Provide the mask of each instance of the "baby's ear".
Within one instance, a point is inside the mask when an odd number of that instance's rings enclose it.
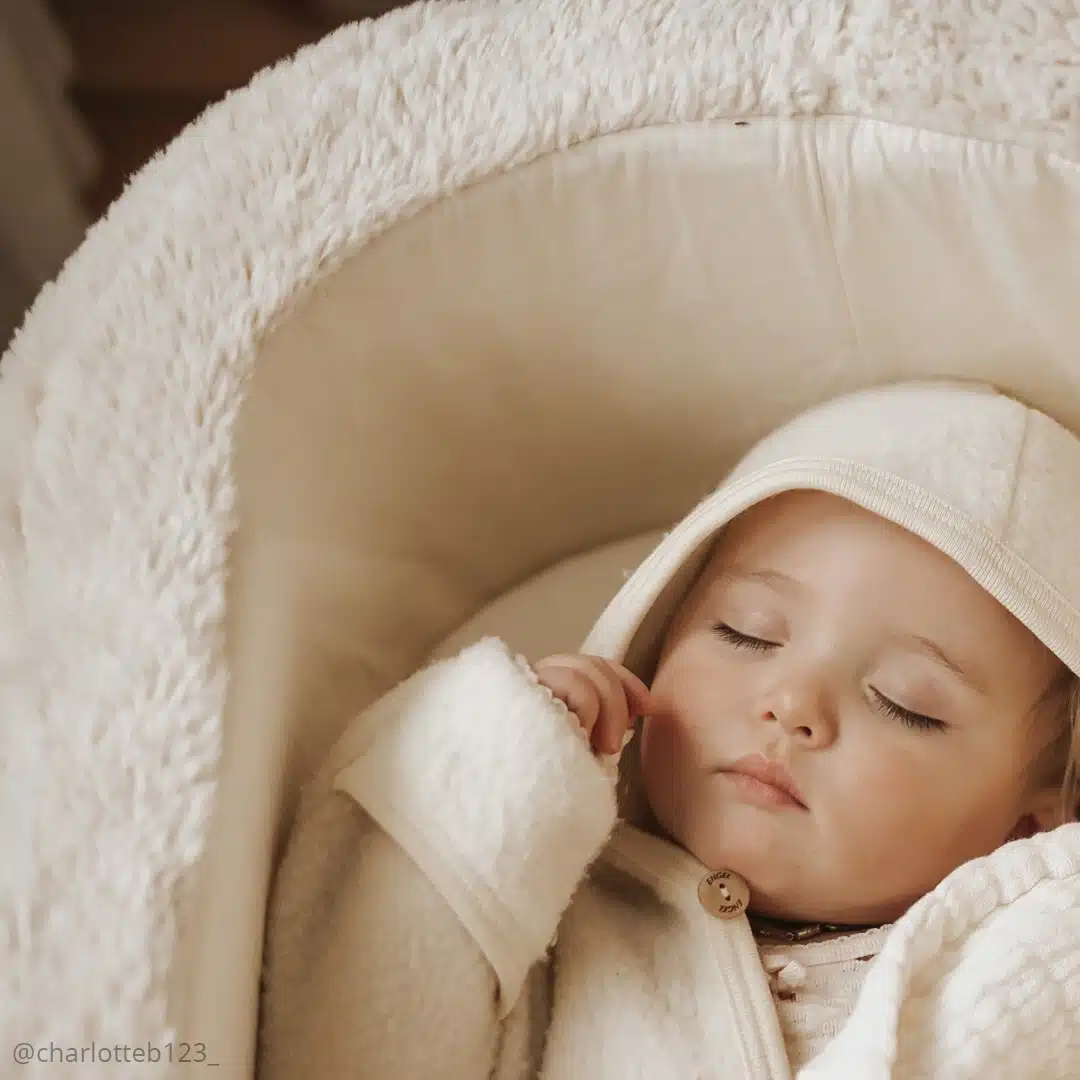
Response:
[[[1028,804],[1026,813],[1017,823],[1008,839],[1011,840],[1030,837],[1039,833],[1049,831],[1064,823],[1061,801],[1061,792],[1057,787],[1043,789],[1033,794]]]

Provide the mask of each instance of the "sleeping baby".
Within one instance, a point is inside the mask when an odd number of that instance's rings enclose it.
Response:
[[[307,790],[274,886],[267,944],[259,1076],[275,1080],[310,1076],[458,1080],[749,1080],[910,1078],[1054,1080],[1079,1076],[1080,808],[1076,787],[1080,654],[1080,441],[1049,418],[986,386],[917,382],[856,393],[808,411],[762,441],[659,545],[601,614],[581,652],[529,662],[491,638],[410,677],[355,719]]]

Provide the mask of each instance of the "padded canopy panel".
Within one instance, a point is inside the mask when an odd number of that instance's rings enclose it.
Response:
[[[430,658],[434,662],[457,655],[460,651],[488,636],[498,636],[512,650],[534,660],[560,653],[579,651],[599,614],[654,547],[662,540],[663,533],[654,531],[609,544],[556,563],[500,596],[474,614],[439,645]]]
[[[714,485],[749,443],[808,404],[859,386],[918,375],[987,378],[1079,429],[1080,111],[1076,21],[1047,5],[1035,17],[1004,22],[996,0],[924,0],[918,22],[888,4],[672,3],[667,0],[481,0],[424,6],[342,31],[221,103],[142,172],[37,304],[4,364],[0,396],[0,821],[12,821],[0,891],[0,1016],[5,1041],[163,1043],[172,1036],[204,1042],[229,1075],[247,1076],[253,1046],[265,892],[299,784],[350,717],[492,599],[559,560],[665,526]]]

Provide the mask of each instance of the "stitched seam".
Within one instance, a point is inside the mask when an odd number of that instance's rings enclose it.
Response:
[[[857,356],[865,367],[866,359],[855,318],[850,290],[842,266],[824,184],[819,147],[819,117],[815,116],[811,122],[810,138],[811,162],[831,251],[833,255],[842,296],[846,309],[855,351]]]
[[[1011,533],[1012,529],[1014,509],[1020,486],[1031,428],[1031,413],[1030,409],[1024,409],[1024,422],[1017,451],[1011,488],[1008,501],[1002,521],[1001,533],[1003,539]]]

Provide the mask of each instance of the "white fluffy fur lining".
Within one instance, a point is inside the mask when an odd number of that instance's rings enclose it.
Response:
[[[854,113],[1031,145],[1078,158],[1080,17],[1071,3],[981,0],[714,2],[683,0],[473,0],[423,5],[342,30],[228,97],[145,168],[35,305],[4,361],[0,395],[0,741],[0,1044],[164,1041],[185,991],[181,948],[212,806],[227,680],[223,657],[224,582],[234,494],[230,468],[232,431],[260,338],[290,300],[368,239],[438,198],[504,169],[597,136],[636,127],[751,114]]]

